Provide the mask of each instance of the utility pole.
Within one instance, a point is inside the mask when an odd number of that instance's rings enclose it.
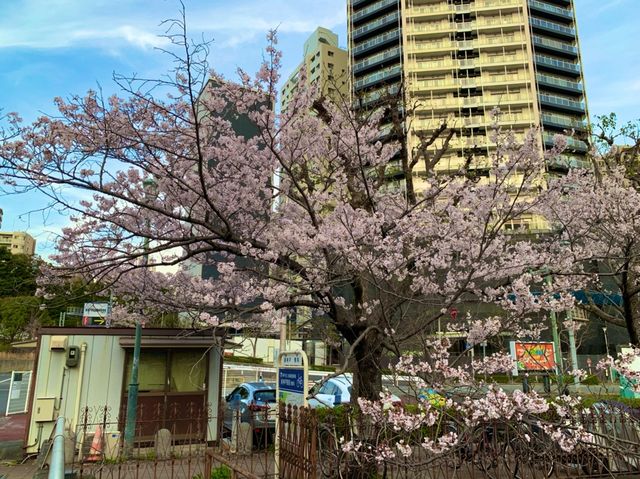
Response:
[[[127,408],[124,437],[124,455],[126,459],[130,458],[133,451],[137,418],[137,407],[139,387],[138,377],[140,357],[142,327],[140,321],[136,321],[135,332],[134,348],[131,372],[131,381],[129,385],[127,401]],[[150,199],[156,195],[156,183],[152,178],[148,178],[143,181],[143,186],[145,194],[145,199]],[[149,255],[149,245],[150,241],[148,231],[143,244],[144,253],[143,258],[143,269],[145,272],[148,265]],[[149,220],[147,220],[147,226],[149,226]]]
[[[561,391],[563,390],[563,375],[564,371],[561,348],[560,340],[558,332],[557,321],[557,317],[555,311],[550,311],[550,318],[555,357],[556,362],[558,371],[558,384]],[[546,275],[545,280],[546,284],[550,287],[552,286],[552,280],[550,275]]]
[[[567,311],[567,318],[569,323],[568,332],[569,343],[571,359],[572,366],[574,371],[578,371],[577,351],[576,347],[575,334],[574,321],[572,311]],[[579,378],[574,375],[574,384],[579,384]]]

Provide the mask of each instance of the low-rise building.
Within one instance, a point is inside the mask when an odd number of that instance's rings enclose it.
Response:
[[[36,240],[26,232],[0,232],[0,247],[5,247],[13,254],[18,254],[33,255],[35,252]]]

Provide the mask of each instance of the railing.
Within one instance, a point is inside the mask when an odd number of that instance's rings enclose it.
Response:
[[[541,2],[537,0],[529,0],[528,3],[531,7],[551,13],[565,18],[565,19],[573,20],[573,15],[571,11],[567,9]]]
[[[370,57],[364,59],[355,63],[353,70],[357,72],[367,67],[367,66],[382,62],[386,60],[394,57],[398,57],[400,53],[400,47],[394,47],[394,48],[384,51]]]
[[[65,479],[65,449],[64,426],[65,422],[64,417],[60,416],[56,421],[55,425],[53,443],[51,451],[51,461],[48,475],[48,479]]]
[[[531,25],[535,27],[539,27],[559,33],[574,37],[576,33],[575,29],[568,27],[552,22],[532,17],[530,20]]]
[[[360,79],[355,82],[355,88],[358,89],[363,88],[376,82],[385,80],[399,74],[401,72],[401,68],[399,65],[390,68],[383,71],[367,75]]]
[[[585,106],[583,102],[571,100],[561,97],[548,94],[540,94],[539,97],[542,103],[546,103],[558,106],[561,106],[569,108],[580,111],[585,111]]]
[[[376,11],[391,5],[396,4],[397,6],[398,0],[381,0],[367,7],[352,14],[352,21],[357,21]]]
[[[576,73],[580,73],[580,64],[563,61],[555,58],[537,54],[536,53],[535,58],[536,63],[540,65],[544,65]]]
[[[544,46],[558,50],[574,54],[577,54],[578,50],[576,46],[563,42],[546,38],[541,37],[538,35],[533,35],[533,43],[536,45]]]
[[[560,115],[544,113],[541,115],[543,124],[549,124],[569,128],[580,130],[584,130],[586,127],[585,121],[567,117]]]
[[[353,50],[354,56],[376,46],[387,42],[399,38],[400,34],[399,30],[397,28],[396,30],[379,35],[368,40],[354,47]]]
[[[359,27],[353,30],[353,37],[356,38],[368,32],[389,24],[391,24],[398,21],[399,17],[398,12],[393,12],[373,21]]]
[[[545,84],[573,90],[581,92],[583,91],[583,86],[579,83],[570,81],[557,78],[551,76],[537,73],[536,77],[539,82]]]

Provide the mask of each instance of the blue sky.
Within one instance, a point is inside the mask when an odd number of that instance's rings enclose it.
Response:
[[[179,2],[175,0],[0,0],[0,109],[19,112],[25,120],[31,120],[41,113],[53,113],[52,97],[80,94],[99,84],[107,94],[115,91],[111,78],[113,72],[151,77],[163,74],[170,65],[168,58],[154,49],[164,46],[162,20],[179,15]],[[238,67],[254,72],[260,63],[267,29],[278,27],[285,77],[301,60],[302,46],[308,35],[318,26],[330,28],[339,34],[341,46],[346,46],[346,0],[184,0],[191,37],[213,39],[210,61],[214,69],[231,78]],[[574,0],[577,12],[589,105],[592,117],[614,111],[624,122],[640,118],[640,50],[636,46],[640,5],[639,0]],[[0,195],[0,206],[4,211],[3,230],[27,230],[39,241],[38,253],[45,255],[50,251],[51,232],[58,230],[61,220],[57,214],[44,215],[34,211],[45,205],[41,197]]]

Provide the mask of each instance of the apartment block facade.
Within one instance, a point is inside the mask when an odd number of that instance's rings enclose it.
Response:
[[[495,147],[490,138],[493,120],[490,114],[497,106],[500,110],[498,125],[510,128],[519,136],[532,127],[540,127],[540,149],[552,146],[554,134],[575,131],[577,138],[569,138],[566,154],[548,163],[548,171],[562,173],[570,166],[586,165],[587,144],[577,139],[588,127],[588,116],[573,0],[348,0],[349,42],[353,95],[363,107],[373,106],[383,94],[397,92],[400,85],[404,86],[404,100],[412,113],[406,117],[409,151],[417,145],[419,133],[430,133],[445,120],[457,132],[439,166],[441,170],[456,171],[466,156],[473,154],[475,167],[480,169]]]
[[[28,234],[24,232],[0,232],[0,247],[4,247],[13,254],[33,255],[35,252],[36,240]]]
[[[289,102],[302,80],[301,73],[304,68],[306,72],[306,82],[318,85],[321,94],[326,96],[337,102],[342,98],[349,99],[349,85],[348,56],[347,50],[340,48],[338,35],[325,28],[319,27],[305,42],[303,52],[303,60],[291,74],[281,90],[281,109],[285,110]]]

